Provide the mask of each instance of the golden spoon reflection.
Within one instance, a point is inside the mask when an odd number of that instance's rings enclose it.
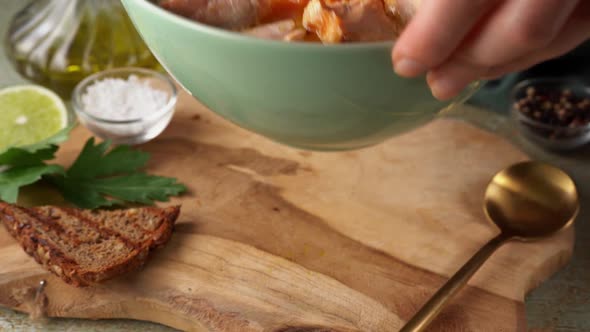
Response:
[[[510,240],[532,240],[552,235],[566,228],[572,224],[579,211],[579,199],[575,184],[569,176],[559,169],[544,163],[531,161],[517,164],[503,170],[494,176],[486,190],[484,202],[484,209],[488,219],[498,226],[501,233],[486,244],[422,307],[414,317],[407,322],[400,332],[416,332],[423,331],[446,306],[451,299],[460,291],[483,264],[501,245]]]

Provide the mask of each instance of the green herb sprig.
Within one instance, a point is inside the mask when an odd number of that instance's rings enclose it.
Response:
[[[74,163],[66,170],[62,166],[46,163],[54,158],[59,144],[67,139],[72,127],[68,127],[49,139],[34,145],[10,148],[0,154],[0,168],[4,169],[0,174],[0,200],[11,203],[16,203],[20,188],[44,180],[53,185],[63,196],[65,200],[81,208],[92,209],[134,203],[151,205],[156,201],[167,201],[170,196],[178,195],[186,191],[186,187],[173,178],[149,175],[141,171],[151,156],[147,153],[135,150],[123,145],[110,149],[111,143],[107,141],[96,144],[93,137],[88,140]]]

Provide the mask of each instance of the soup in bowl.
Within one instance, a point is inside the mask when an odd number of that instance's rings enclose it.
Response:
[[[471,84],[461,96],[449,102],[438,101],[432,96],[424,78],[410,79],[399,77],[393,72],[390,55],[393,40],[351,40],[345,32],[341,40],[325,40],[311,36],[315,32],[306,29],[304,37],[288,40],[262,37],[251,31],[263,26],[241,26],[239,31],[218,25],[214,26],[196,21],[193,16],[171,11],[146,0],[122,0],[127,12],[147,44],[163,66],[190,93],[214,112],[242,127],[284,144],[299,148],[315,150],[345,150],[361,148],[379,143],[390,137],[409,131],[434,119],[441,111],[460,104],[477,89],[478,82]],[[295,27],[300,28],[302,22],[295,20]]]

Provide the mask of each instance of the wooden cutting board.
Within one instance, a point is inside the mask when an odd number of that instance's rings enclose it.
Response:
[[[352,152],[336,153],[305,152],[284,147],[225,122],[185,95],[181,99],[175,119],[163,136],[141,148],[153,154],[150,172],[177,177],[191,188],[189,194],[176,201],[184,204],[176,231],[169,245],[156,253],[143,270],[89,289],[72,288],[44,271],[0,228],[0,304],[26,312],[33,310],[30,299],[39,280],[47,280],[47,316],[92,318],[128,318],[152,321],[189,331],[397,331],[454,271],[498,231],[487,223],[481,208],[484,188],[495,172],[527,157],[504,140],[459,121],[441,120],[372,148]],[[526,327],[523,296],[565,264],[572,254],[573,229],[535,244],[512,243],[502,248],[483,268],[454,302],[431,327],[430,331],[524,331]],[[75,157],[88,133],[79,127],[61,151],[61,162],[67,164]]]

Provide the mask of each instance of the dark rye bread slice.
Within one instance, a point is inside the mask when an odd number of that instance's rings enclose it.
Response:
[[[165,244],[169,239],[180,210],[179,206],[165,208],[145,207],[116,210],[85,210],[52,206],[25,208],[10,204],[0,202],[0,219],[10,233],[36,261],[68,283],[77,286],[84,286],[106,280],[141,267],[146,262],[150,250]]]

